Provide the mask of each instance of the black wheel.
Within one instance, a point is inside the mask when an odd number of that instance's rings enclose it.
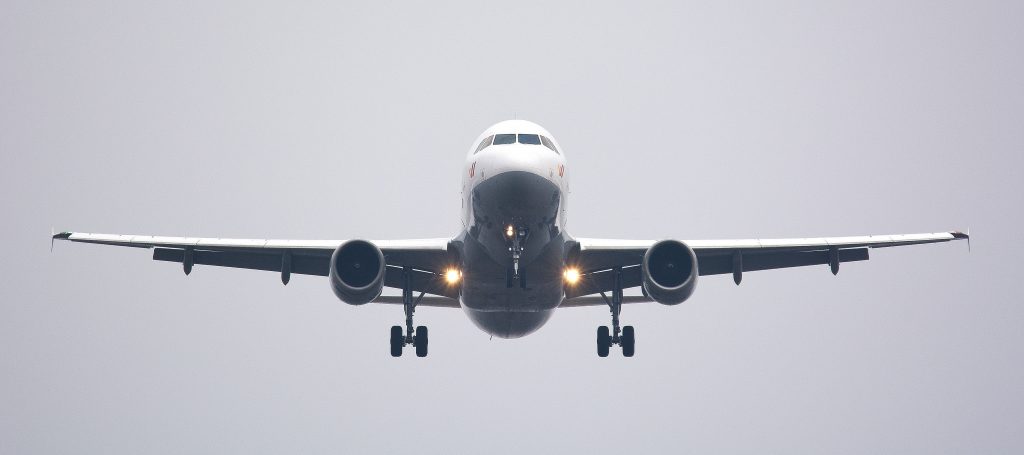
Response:
[[[390,332],[390,348],[391,356],[396,357],[401,357],[404,344],[403,330],[401,326],[392,326]]]
[[[415,332],[414,341],[416,352],[417,357],[426,357],[428,352],[428,332],[427,327],[423,326],[418,326]]]
[[[635,352],[635,332],[633,326],[624,326],[622,332],[621,339],[622,351],[624,357],[632,357]]]
[[[507,288],[512,288],[513,286],[513,280],[514,274],[513,270],[510,266],[506,271],[506,284]]]
[[[611,344],[611,338],[608,326],[600,326],[597,330],[597,350],[599,357],[606,357],[608,356]]]

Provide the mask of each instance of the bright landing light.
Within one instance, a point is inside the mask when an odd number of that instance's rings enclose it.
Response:
[[[580,273],[578,269],[570,267],[565,269],[564,274],[565,281],[569,284],[572,285],[576,284],[580,278]]]
[[[445,273],[445,277],[446,281],[450,284],[455,284],[460,280],[461,276],[461,272],[457,269],[453,268],[448,268]]]

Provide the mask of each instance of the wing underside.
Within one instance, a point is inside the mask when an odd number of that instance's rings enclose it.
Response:
[[[684,242],[694,250],[698,260],[699,275],[732,274],[737,285],[745,272],[828,264],[835,274],[841,263],[869,260],[869,249],[943,242],[970,238],[967,234],[954,231],[938,233],[817,238],[722,240],[689,240]],[[579,264],[583,274],[580,284],[566,294],[568,299],[611,291],[614,283],[613,269],[621,268],[624,289],[641,286],[641,263],[646,250],[656,242],[651,240],[617,240],[580,238]]]
[[[286,285],[292,274],[323,276],[329,275],[331,255],[345,240],[278,240],[171,237],[63,232],[52,237],[56,240],[151,249],[153,260],[180,263],[188,274],[195,264],[278,272]],[[403,267],[412,268],[412,291],[457,298],[450,286],[444,286],[442,275],[448,258],[448,239],[416,239],[371,241],[383,251],[387,265],[384,285],[388,287],[401,288]]]
[[[152,249],[153,260],[180,263],[188,274],[195,264],[278,272],[286,285],[291,274],[325,276],[329,275],[331,255],[345,240],[275,240],[169,237],[63,232],[52,237],[57,240]],[[840,263],[869,260],[869,249],[942,242],[970,238],[967,234],[954,231],[925,234],[790,239],[698,240],[683,241],[697,254],[699,275],[731,274],[738,284],[744,272],[828,264],[835,274]],[[614,269],[621,269],[623,289],[641,286],[641,261],[647,249],[656,242],[648,240],[618,240],[577,238],[580,248],[575,262],[581,267],[582,278],[578,284],[566,289],[566,300],[562,307],[605,305],[606,294],[614,288]],[[401,289],[403,268],[412,269],[412,291],[422,294],[420,304],[425,306],[458,307],[458,291],[444,283],[443,274],[450,257],[448,239],[418,239],[410,240],[371,241],[383,251],[387,266],[384,286]],[[401,303],[400,297],[380,296],[378,303]],[[630,297],[628,303],[648,300],[642,297]]]

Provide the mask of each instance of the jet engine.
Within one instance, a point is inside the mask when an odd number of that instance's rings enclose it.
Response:
[[[377,298],[381,293],[384,284],[386,263],[382,251],[373,243],[363,240],[350,240],[339,246],[332,255],[330,266],[329,278],[333,292],[340,299],[346,303],[353,305],[360,305],[368,303]]]
[[[647,250],[642,261],[642,283],[643,291],[651,298],[659,303],[667,305],[675,305],[683,302],[691,296],[695,288],[698,276],[698,262],[694,251],[683,242],[675,240],[664,240],[656,243]]]

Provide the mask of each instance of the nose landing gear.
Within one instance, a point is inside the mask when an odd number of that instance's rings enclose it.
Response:
[[[635,352],[635,330],[631,325],[620,328],[619,319],[623,297],[622,281],[621,276],[621,267],[615,267],[614,272],[614,284],[611,301],[602,291],[601,296],[609,306],[612,317],[612,331],[606,326],[600,326],[597,330],[597,352],[599,357],[608,357],[612,345],[621,345],[623,357],[632,357]]]
[[[516,227],[510,224],[507,227],[504,234],[512,260],[512,265],[506,270],[506,286],[512,289],[514,281],[518,281],[519,285],[522,289],[526,289],[526,282],[525,277],[520,268],[520,260],[525,248],[526,240],[529,234],[529,229],[525,227]]]
[[[406,322],[405,334],[403,336],[403,327],[396,325],[390,328],[390,352],[392,357],[401,357],[404,345],[414,345],[417,357],[426,357],[428,352],[428,331],[426,326],[419,326],[413,331],[413,317],[416,305],[423,297],[425,293],[421,292],[414,300],[411,286],[412,272],[411,267],[403,267],[403,289],[402,293]]]

